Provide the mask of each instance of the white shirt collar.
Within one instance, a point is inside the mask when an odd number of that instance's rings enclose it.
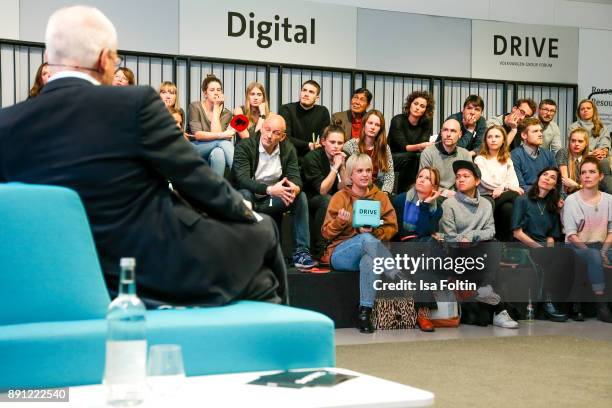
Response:
[[[100,85],[100,82],[95,79],[88,74],[79,71],[69,70],[65,70],[54,74],[49,78],[49,82],[59,79],[66,78],[77,78],[85,80],[95,85]]]
[[[280,142],[273,151],[269,156],[274,156],[280,153]],[[268,154],[264,147],[263,146],[260,139],[259,148],[259,153],[263,153]]]

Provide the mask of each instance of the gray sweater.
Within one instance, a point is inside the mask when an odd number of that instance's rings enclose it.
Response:
[[[428,166],[437,168],[440,173],[440,186],[444,189],[455,189],[455,175],[452,168],[453,161],[461,160],[472,161],[471,153],[467,150],[461,147],[456,147],[456,150],[451,154],[446,153],[441,147],[439,148],[438,145],[430,146],[423,150],[420,159],[419,170],[424,167]]]
[[[484,241],[493,239],[495,232],[495,228],[492,207],[491,203],[477,192],[475,198],[471,198],[458,191],[455,196],[445,200],[442,205],[443,215],[440,221],[440,229],[446,241],[455,242],[459,241],[465,238],[472,242]]]

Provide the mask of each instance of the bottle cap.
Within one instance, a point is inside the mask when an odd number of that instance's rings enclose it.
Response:
[[[131,257],[124,257],[120,259],[120,267],[123,268],[135,268],[136,264],[135,258]]]

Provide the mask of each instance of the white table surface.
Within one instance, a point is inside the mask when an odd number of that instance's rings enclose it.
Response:
[[[344,369],[338,368],[329,368],[339,373],[357,375],[357,377],[331,387],[308,387],[297,389],[246,384],[261,375],[273,373],[277,371],[187,377],[183,385],[176,395],[164,398],[152,393],[148,394],[144,404],[138,406],[144,408],[156,407],[175,408],[191,407],[264,408],[363,408],[367,407],[378,408],[423,407],[434,405],[434,394],[427,391]],[[98,408],[105,407],[105,388],[101,385],[70,387],[70,403],[44,403],[44,407],[81,407]],[[31,404],[25,403],[15,403],[16,407],[24,408]],[[36,403],[35,407],[41,408],[41,403]]]

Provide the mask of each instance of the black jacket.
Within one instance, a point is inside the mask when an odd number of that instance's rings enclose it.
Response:
[[[330,162],[323,147],[320,147],[306,154],[302,162],[302,168],[304,176],[304,191],[310,199],[311,198],[320,195],[320,189],[322,181],[329,175],[330,169]],[[338,191],[337,186],[337,181],[335,181],[332,187],[327,194],[332,195]]]
[[[266,184],[258,182],[254,179],[258,164],[259,158],[259,150],[260,132],[257,132],[254,136],[243,140],[235,149],[232,169],[233,177],[235,184],[239,189],[246,189],[256,194],[265,195],[267,186]],[[292,182],[302,189],[302,184],[296,150],[290,141],[286,139],[280,142],[280,155],[282,171],[281,178],[287,177]]]

